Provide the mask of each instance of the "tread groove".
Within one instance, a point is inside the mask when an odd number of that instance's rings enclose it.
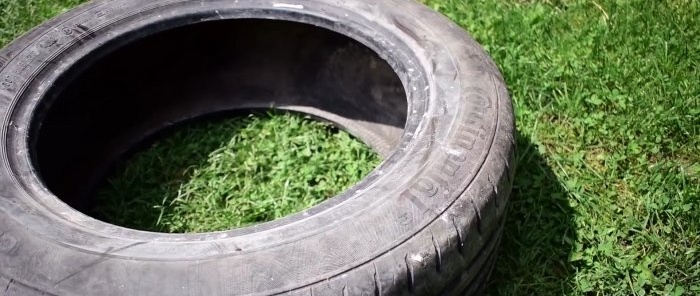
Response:
[[[516,141],[514,135],[513,135],[509,133],[507,134],[507,138],[508,138],[510,143],[514,146],[516,145]]]
[[[510,166],[509,161],[503,154],[500,154],[504,161],[504,165],[506,177],[509,183],[512,182],[512,177],[511,170]]]
[[[474,198],[470,199],[470,202],[475,212],[477,226],[477,230],[480,235],[483,235],[482,220],[481,222],[482,218],[481,213],[478,207],[474,202]]]
[[[435,258],[436,264],[436,271],[439,273],[443,272],[442,271],[442,256],[440,247],[431,230],[431,237],[436,255],[436,260]]]
[[[498,223],[499,227],[490,236],[485,242],[474,257],[474,260],[467,264],[464,271],[472,270],[477,267],[478,267],[479,259],[485,256],[484,263],[480,266],[488,266],[497,252],[496,250],[487,246],[496,246],[500,243],[504,226],[506,220],[502,217]],[[458,275],[449,283],[445,287],[439,295],[473,295],[475,294],[460,293],[456,293],[454,289],[458,289],[460,284],[463,279],[463,276]],[[462,290],[463,292],[474,288],[469,288],[471,287],[479,282],[479,278],[484,275],[479,275],[474,277],[467,286]]]
[[[407,269],[407,284],[408,290],[410,294],[415,294],[415,293],[414,271],[412,266],[410,263],[408,254],[406,254],[405,257],[405,261]]]
[[[463,259],[463,253],[464,241],[461,229],[459,228],[455,219],[455,217],[452,217],[452,222],[453,226],[456,231],[458,241],[457,245],[458,253]]]
[[[6,287],[4,289],[3,295],[6,295],[14,281],[13,279],[9,279],[8,283]]]
[[[378,277],[378,272],[377,267],[375,263],[373,263],[374,269],[374,282],[375,286],[374,293],[375,296],[381,296],[383,295],[382,291],[382,287]]]
[[[493,182],[493,177],[490,175],[488,175],[487,178],[489,183],[491,184],[493,193],[494,193],[494,203],[496,208],[498,208],[500,207],[498,191],[498,184]]]

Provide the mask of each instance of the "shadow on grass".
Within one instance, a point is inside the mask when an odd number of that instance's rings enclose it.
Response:
[[[486,291],[487,295],[560,295],[571,292],[574,269],[569,263],[569,256],[572,251],[576,235],[573,218],[573,210],[568,204],[566,191],[535,145],[526,136],[518,135],[518,145],[517,170],[510,201],[507,219],[497,262]]]

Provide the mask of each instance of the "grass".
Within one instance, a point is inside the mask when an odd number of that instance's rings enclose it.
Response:
[[[688,0],[425,0],[426,4],[438,10],[466,29],[487,49],[504,73],[516,106],[519,134],[518,172],[499,260],[487,293],[491,295],[700,295],[700,73],[700,2]],[[5,42],[46,18],[72,5],[76,1],[0,0],[0,41]]]
[[[516,105],[520,146],[517,177],[501,255],[488,292],[494,295],[700,295],[700,152],[700,72],[700,4],[696,1],[650,1],[638,0],[616,1],[493,1],[433,0],[427,2],[471,32],[487,49],[503,71]]]
[[[379,157],[360,141],[328,124],[290,113],[271,114],[265,115],[250,115],[246,117],[195,123],[178,129],[171,135],[157,141],[146,150],[138,153],[120,167],[104,189],[99,194],[95,216],[112,223],[138,229],[166,232],[201,232],[225,230],[254,223],[274,220],[309,208],[351,186],[371,171],[379,162]]]

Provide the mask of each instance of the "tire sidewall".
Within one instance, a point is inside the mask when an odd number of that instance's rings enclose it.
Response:
[[[507,166],[512,162],[513,139],[512,108],[500,74],[477,44],[446,19],[416,3],[410,2],[378,1],[370,4],[359,1],[327,1],[286,5],[270,1],[212,1],[200,6],[180,1],[106,1],[91,3],[60,16],[14,42],[0,53],[0,114],[3,118],[0,177],[0,265],[9,267],[0,272],[5,276],[50,293],[71,295],[97,290],[89,284],[81,288],[72,282],[84,275],[65,277],[101,258],[110,257],[111,268],[93,268],[95,275],[129,267],[144,271],[158,266],[183,270],[173,273],[172,279],[187,278],[193,261],[210,261],[217,269],[227,269],[236,262],[252,261],[271,268],[275,266],[265,258],[286,258],[293,249],[301,255],[291,266],[306,266],[298,278],[255,287],[241,284],[237,294],[268,294],[288,291],[343,274],[392,252],[443,220],[455,225],[455,219],[466,219],[462,224],[479,226],[479,232],[491,233],[498,224],[471,220],[501,219],[502,209],[490,210],[499,187]],[[396,152],[363,181],[339,196],[304,213],[255,227],[204,234],[159,234],[126,229],[95,220],[74,210],[54,196],[42,184],[29,152],[32,133],[31,118],[44,107],[61,75],[74,67],[87,67],[89,61],[109,53],[106,44],[113,48],[161,30],[196,22],[249,17],[290,20],[309,23],[346,34],[375,50],[392,65],[404,84],[409,101],[409,116],[404,136]],[[325,249],[350,256],[325,259],[315,265],[308,260]],[[160,292],[157,286],[145,285],[137,292],[144,295]],[[73,266],[57,268],[55,264],[74,259]],[[96,291],[116,290],[120,280]],[[465,216],[465,207],[473,208],[473,214]],[[392,12],[399,3],[403,8],[400,13]],[[343,241],[357,242],[346,249]],[[303,248],[312,246],[319,249],[307,252]],[[106,281],[91,281],[95,286]],[[246,270],[239,270],[244,280]],[[326,242],[318,246],[320,237]]]

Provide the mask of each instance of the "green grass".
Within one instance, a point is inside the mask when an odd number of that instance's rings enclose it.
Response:
[[[632,0],[624,1],[501,1],[429,0],[427,4],[442,12],[468,30],[484,45],[503,71],[516,105],[519,136],[518,172],[501,255],[488,292],[495,295],[700,295],[700,105],[700,3],[696,1],[661,1]]]
[[[3,46],[25,32],[49,18],[53,17],[81,3],[85,2],[85,0],[58,0],[54,1],[50,0],[0,0],[0,45]]]
[[[519,134],[518,172],[499,260],[487,293],[493,295],[700,295],[700,83],[700,2],[687,0],[599,0],[595,1],[543,0],[425,0],[428,5],[440,11],[469,31],[489,52],[503,71],[516,105]],[[5,42],[33,25],[71,5],[73,1],[18,1],[0,0],[0,41]]]
[[[287,113],[260,115],[198,123],[177,129],[173,134],[157,141],[150,147],[134,156],[119,169],[99,195],[95,216],[115,224],[139,229],[168,232],[201,232],[225,230],[254,223],[274,220],[309,208],[351,186],[371,171],[379,162],[379,157],[361,142],[327,124],[298,115]]]

